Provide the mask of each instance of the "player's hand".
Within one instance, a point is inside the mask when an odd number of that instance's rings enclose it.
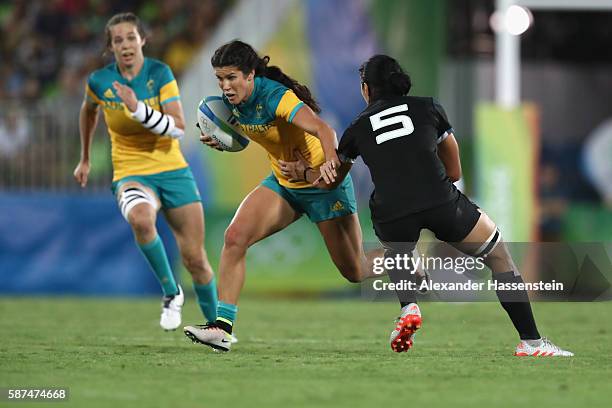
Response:
[[[310,164],[301,153],[299,150],[295,149],[294,154],[297,159],[296,161],[288,161],[278,160],[280,168],[281,174],[286,177],[291,182],[307,181],[305,175],[306,177],[306,170],[311,168]]]
[[[135,92],[128,86],[120,84],[118,81],[113,81],[113,87],[117,95],[131,112],[136,112],[137,108],[138,101]]]
[[[75,169],[73,174],[76,181],[80,184],[81,188],[83,188],[86,186],[88,179],[88,175],[90,171],[90,163],[87,161],[80,161]]]
[[[200,141],[204,144],[219,151],[223,151],[223,150],[220,146],[217,140],[214,139],[210,136],[205,134],[200,127],[199,123],[197,123],[196,126],[199,129],[200,133]]]
[[[336,156],[331,159],[326,161],[319,169],[321,175],[312,185],[318,185],[322,180],[327,184],[331,184],[336,181],[337,174],[337,170],[340,166],[340,161],[337,156]]]

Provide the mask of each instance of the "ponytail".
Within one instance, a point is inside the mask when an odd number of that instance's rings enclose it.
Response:
[[[389,92],[395,95],[407,95],[411,88],[411,81],[409,76],[402,72],[398,72],[396,71],[389,74],[387,81]]]
[[[385,97],[403,96],[408,94],[412,86],[411,77],[405,73],[397,61],[391,57],[384,55],[375,55],[363,64],[359,70],[362,82],[367,84],[370,92],[370,99],[373,101]]]
[[[282,71],[278,66],[270,66],[265,69],[263,76],[278,82],[284,85],[295,93],[297,97],[312,109],[316,113],[320,113],[321,109],[309,90],[309,88],[301,84],[284,73]]]

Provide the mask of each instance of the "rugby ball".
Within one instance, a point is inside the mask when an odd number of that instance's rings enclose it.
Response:
[[[249,144],[249,140],[241,129],[237,119],[227,107],[220,96],[207,96],[199,104],[197,113],[198,123],[203,134],[210,136],[219,143],[221,149],[230,152],[235,152],[243,150]]]

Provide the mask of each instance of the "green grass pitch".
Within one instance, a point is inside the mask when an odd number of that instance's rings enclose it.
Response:
[[[241,303],[236,332],[240,341],[229,354],[217,353],[188,341],[181,331],[165,333],[157,326],[159,300],[11,298],[0,298],[1,327],[0,370],[0,387],[70,387],[70,400],[62,403],[15,403],[0,402],[0,406],[141,407],[342,407],[407,406],[424,407],[545,407],[608,406],[612,398],[612,329],[611,325],[612,303],[537,303],[534,308],[541,332],[558,344],[575,352],[577,357],[566,359],[521,359],[511,356],[517,340],[513,328],[500,306],[494,303],[466,304],[423,303],[424,326],[417,336],[415,346],[409,353],[397,354],[390,351],[387,338],[398,309],[394,303],[368,303],[359,301],[246,299]],[[184,315],[185,323],[197,322],[199,316],[193,299],[188,299]]]

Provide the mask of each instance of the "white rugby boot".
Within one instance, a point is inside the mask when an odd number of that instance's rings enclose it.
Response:
[[[206,345],[216,350],[226,352],[230,351],[231,345],[233,342],[233,336],[217,326],[213,323],[209,323],[202,325],[184,326],[184,334],[195,343]]]
[[[412,347],[415,333],[421,326],[422,322],[420,309],[416,303],[411,303],[403,308],[400,316],[396,321],[396,325],[390,336],[390,345],[393,351],[398,352],[406,352]]]
[[[177,285],[179,291],[178,294],[171,296],[164,296],[162,299],[162,309],[160,321],[160,326],[167,331],[172,331],[177,329],[181,324],[181,315],[182,307],[184,304],[184,294],[180,285]]]
[[[540,340],[538,345],[532,345],[538,341],[522,340],[517,346],[514,355],[521,357],[570,357],[574,356],[574,353],[562,349],[554,344],[548,338],[544,337]]]

